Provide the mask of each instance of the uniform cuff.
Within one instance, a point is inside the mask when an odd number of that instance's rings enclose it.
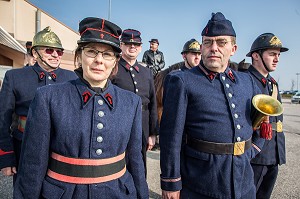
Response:
[[[161,189],[167,191],[178,191],[182,189],[182,183],[181,178],[173,179],[169,179],[161,178]]]

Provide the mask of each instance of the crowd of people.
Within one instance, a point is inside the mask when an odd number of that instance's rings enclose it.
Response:
[[[253,125],[257,111],[251,102],[254,97],[263,94],[269,96],[280,102],[278,84],[269,73],[275,71],[279,60],[280,53],[288,50],[273,33],[265,33],[258,36],[253,43],[247,56],[251,57],[252,62],[248,69],[239,71],[230,67],[230,58],[237,52],[236,33],[231,22],[221,12],[213,13],[201,34],[202,40],[191,39],[184,44],[181,54],[184,62],[176,65],[176,70],[165,69],[164,54],[158,50],[159,43],[158,39],[150,39],[150,49],[145,51],[142,61],[146,68],[136,60],[142,49],[142,37],[140,31],[128,28],[123,30],[117,25],[104,19],[93,17],[84,18],[79,24],[80,39],[78,40],[74,58],[75,70],[70,71],[59,68],[64,49],[59,37],[48,27],[36,34],[31,42],[26,43],[27,51],[26,59],[28,64],[24,68],[11,70],[6,72],[0,95],[0,170],[6,176],[13,176],[14,198],[133,198],[150,198],[147,182],[146,152],[153,149],[159,134],[161,176],[156,176],[161,179],[162,198],[167,199],[233,198],[240,199],[270,198],[278,172],[278,165],[285,164],[285,140],[282,126],[283,116],[263,116],[258,127]],[[155,80],[161,78],[160,88],[161,92],[158,98]]]

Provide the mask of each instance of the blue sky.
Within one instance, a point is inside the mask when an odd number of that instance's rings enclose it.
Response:
[[[201,41],[201,33],[207,22],[210,18],[212,12],[222,12],[232,23],[237,35],[237,39],[238,49],[236,54],[232,57],[232,61],[238,62],[246,58],[246,62],[252,61],[244,56],[249,52],[251,45],[257,36],[263,33],[270,32],[274,33],[282,42],[284,46],[290,49],[288,52],[281,54],[280,61],[277,70],[271,74],[279,83],[281,90],[290,90],[294,80],[294,89],[297,89],[297,77],[296,73],[300,73],[300,0],[253,0],[249,1],[237,0],[150,0],[111,0],[111,5],[110,20],[124,29],[131,28],[139,30],[142,34],[143,43],[143,49],[141,55],[137,58],[141,60],[144,51],[149,49],[149,40],[152,38],[158,38],[160,42],[159,50],[164,53],[166,62],[166,67],[182,60],[180,53],[185,42],[193,38]],[[104,18],[107,19],[109,14],[109,0],[87,0],[83,1],[65,0],[28,0],[32,3],[68,26],[77,31],[79,21],[88,16]],[[300,74],[298,77],[298,87],[300,90]]]

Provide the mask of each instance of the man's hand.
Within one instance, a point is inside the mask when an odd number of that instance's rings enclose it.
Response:
[[[17,173],[16,168],[17,167],[6,167],[2,169],[1,170],[2,174],[5,176],[12,176]]]
[[[162,199],[179,199],[180,197],[180,191],[168,191],[162,190]]]
[[[154,78],[156,76],[158,72],[153,68],[151,68],[151,70]]]
[[[154,146],[156,141],[156,136],[154,135],[152,135],[148,137],[148,139],[147,150],[151,150]]]

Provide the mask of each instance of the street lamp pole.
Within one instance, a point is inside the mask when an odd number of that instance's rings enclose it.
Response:
[[[298,77],[300,74],[300,73],[296,73],[297,77],[297,92],[299,92],[298,85]]]
[[[108,15],[108,19],[110,22],[111,14],[111,0],[109,0],[109,8]]]

